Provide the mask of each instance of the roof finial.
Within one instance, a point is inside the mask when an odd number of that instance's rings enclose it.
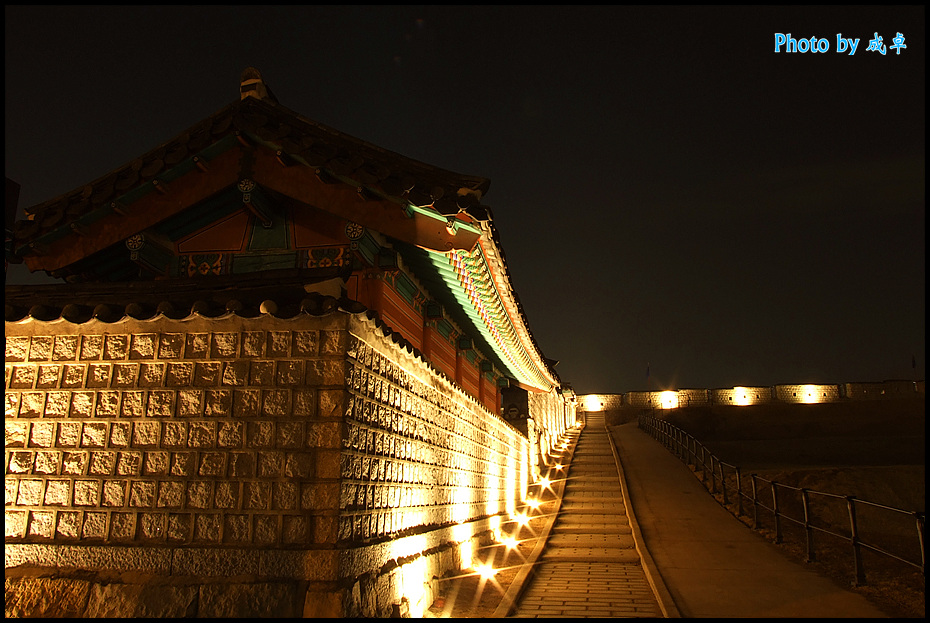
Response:
[[[264,81],[257,68],[249,66],[242,72],[240,80],[240,99],[243,100],[247,97],[254,97],[258,99],[278,103],[276,98]]]

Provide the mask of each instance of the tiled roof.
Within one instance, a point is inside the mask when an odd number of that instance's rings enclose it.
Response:
[[[406,204],[420,206],[446,217],[453,217],[461,212],[478,221],[489,219],[487,208],[479,203],[491,183],[485,178],[462,175],[431,166],[370,144],[304,118],[278,104],[249,97],[229,105],[161,146],[84,186],[26,209],[27,218],[14,224],[14,248],[21,254],[28,253],[31,242],[41,249],[42,236],[65,235],[79,231],[82,226],[120,209],[120,198],[143,190],[149,191],[196,166],[209,166],[202,152],[228,136],[261,141],[277,151],[280,159],[316,168],[336,181]]]

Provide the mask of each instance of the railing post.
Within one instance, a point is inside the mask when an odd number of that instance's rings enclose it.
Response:
[[[706,463],[705,454],[705,448],[702,443],[701,448],[701,457],[702,479],[706,487],[707,481]]]
[[[724,506],[728,504],[727,488],[725,478],[723,463],[718,460],[718,465],[720,469],[721,486]]]
[[[815,560],[815,557],[813,541],[813,530],[810,522],[809,505],[808,490],[803,488],[800,491],[802,500],[803,510],[804,526],[806,533],[807,562],[811,562]]]
[[[772,481],[773,508],[775,527],[775,543],[777,544],[782,542],[781,528],[778,504],[777,486],[778,482]]]
[[[715,460],[715,455],[712,454],[710,462],[711,482],[711,493],[716,495],[716,472],[714,464]]]
[[[925,521],[923,513],[915,512],[914,515],[916,519],[918,537],[921,560],[921,570],[924,575],[925,573],[925,553],[924,530]]]
[[[861,586],[865,584],[865,576],[861,556],[861,550],[858,533],[855,506],[855,496],[846,496],[847,505],[850,519],[850,538],[853,548],[855,572],[855,586]]]
[[[753,529],[758,529],[758,504],[757,485],[756,481],[757,477],[755,473],[750,474],[751,480],[752,501],[753,511]]]
[[[738,466],[735,468],[736,480],[737,508],[737,517],[741,517],[743,513],[742,499],[741,478],[740,468]]]

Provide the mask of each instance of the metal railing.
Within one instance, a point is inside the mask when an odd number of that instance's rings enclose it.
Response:
[[[862,552],[868,550],[896,560],[919,570],[925,575],[924,513],[897,508],[856,498],[786,485],[750,473],[747,484],[740,467],[722,461],[692,435],[666,421],[647,415],[640,415],[639,427],[665,446],[682,461],[692,467],[710,493],[738,518],[749,517],[753,529],[761,529],[761,512],[772,517],[775,543],[780,543],[784,540],[786,524],[798,526],[808,561],[815,561],[815,534],[829,535],[848,542],[853,559],[854,584],[858,586],[866,583]],[[863,530],[868,522],[862,519],[866,514],[876,525],[879,521],[876,512],[894,516],[905,521],[909,518],[916,527],[916,544],[910,536],[902,543],[900,537],[891,539],[895,545],[883,542],[877,530]],[[839,531],[837,517],[841,512],[844,525],[848,517],[848,530]],[[914,549],[919,557],[919,562],[914,560]],[[870,532],[867,541],[862,535]],[[902,554],[902,549],[911,555]],[[770,506],[764,499],[770,499]]]

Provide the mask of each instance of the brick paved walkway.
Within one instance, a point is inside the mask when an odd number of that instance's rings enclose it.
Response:
[[[663,617],[662,612],[645,574],[633,540],[616,465],[602,414],[590,414],[576,445],[560,510],[542,555],[536,565],[530,583],[519,599],[513,617]]]

